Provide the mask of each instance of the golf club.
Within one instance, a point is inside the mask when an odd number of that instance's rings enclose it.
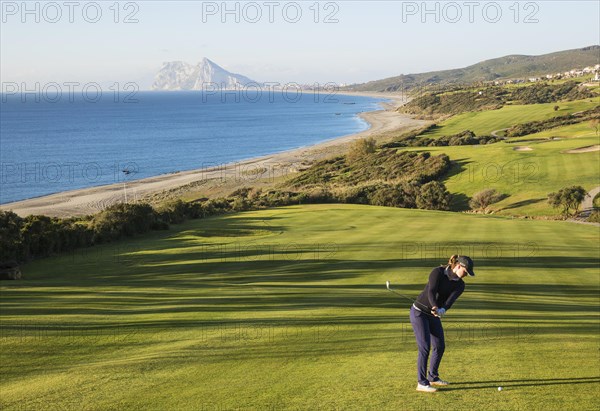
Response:
[[[420,311],[427,315],[437,318],[439,318],[439,317],[428,312],[429,310],[428,308],[423,306],[424,305],[418,302],[419,301],[414,300],[411,298],[399,293],[393,289],[392,290],[390,281],[386,281],[386,287],[389,291],[406,299],[410,301],[414,304],[416,305],[420,305]]]

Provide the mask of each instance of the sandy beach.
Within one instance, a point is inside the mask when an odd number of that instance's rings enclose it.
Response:
[[[182,197],[188,199],[219,196],[225,196],[238,188],[250,186],[271,187],[289,175],[307,168],[315,161],[344,153],[348,148],[349,143],[360,138],[373,137],[380,143],[397,134],[423,125],[428,122],[414,119],[410,116],[399,113],[395,110],[405,102],[400,95],[377,93],[343,93],[349,95],[360,95],[387,99],[391,101],[381,104],[385,109],[359,114],[362,118],[370,124],[370,128],[363,132],[345,136],[313,145],[215,167],[178,172],[141,179],[101,186],[68,191],[0,205],[0,210],[11,210],[23,217],[31,214],[61,217],[82,216],[96,213],[115,203],[126,202],[145,201],[155,204],[166,199]]]

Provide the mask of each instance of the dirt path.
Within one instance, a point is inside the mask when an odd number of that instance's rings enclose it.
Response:
[[[591,213],[593,209],[593,200],[596,195],[600,192],[600,186],[589,191],[588,193],[581,204],[582,210],[580,213],[580,216],[587,218]]]
[[[499,132],[508,130],[508,128],[504,128],[504,129],[495,130],[490,133],[492,135],[490,136],[496,137],[500,137],[502,136],[498,136],[497,133]]]

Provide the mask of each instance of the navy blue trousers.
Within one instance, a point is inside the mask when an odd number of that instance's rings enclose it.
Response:
[[[445,348],[444,334],[441,319],[416,310],[413,305],[410,310],[410,319],[416,339],[418,349],[417,372],[417,379],[420,384],[429,385],[429,381],[433,381],[439,378],[438,370]],[[430,348],[432,348],[432,354],[428,374],[427,371],[427,365],[430,352]]]

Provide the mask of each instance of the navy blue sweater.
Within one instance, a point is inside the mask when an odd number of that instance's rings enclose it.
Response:
[[[465,288],[465,284],[462,279],[452,280],[450,278],[452,271],[444,266],[433,268],[429,276],[429,280],[424,290],[418,297],[416,306],[421,310],[429,312],[435,306],[448,310],[459,296],[462,294]]]

